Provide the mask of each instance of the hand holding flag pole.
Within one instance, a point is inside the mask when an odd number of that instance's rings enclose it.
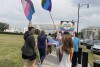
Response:
[[[30,20],[28,26],[28,27],[32,27],[32,24]]]

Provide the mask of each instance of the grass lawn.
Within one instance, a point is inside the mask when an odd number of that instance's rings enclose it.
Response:
[[[93,62],[97,60],[100,60],[100,55],[92,54],[91,51],[84,46],[80,45],[81,48],[82,46],[82,51],[88,52],[88,61],[91,67],[93,67]]]
[[[0,67],[22,67],[23,63],[22,61],[23,61],[21,57],[21,48],[24,42],[23,37],[23,35],[14,35],[4,34],[0,34]]]

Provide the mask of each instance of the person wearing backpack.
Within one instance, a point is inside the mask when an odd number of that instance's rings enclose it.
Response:
[[[32,61],[32,63],[31,67],[35,67],[36,62],[36,58],[35,45],[36,45],[34,35],[33,37],[35,30],[35,28],[33,27],[28,27],[28,31],[25,32],[24,37],[25,42],[21,50],[22,50],[22,55],[23,63],[23,67],[27,67],[28,65],[28,61]]]

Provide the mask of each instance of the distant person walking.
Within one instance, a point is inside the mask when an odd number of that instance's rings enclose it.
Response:
[[[58,45],[56,47],[56,53],[59,60],[59,62],[61,62],[63,54],[62,51],[62,47],[61,49],[62,45],[62,36],[61,32],[59,33],[58,31],[57,34],[56,41],[58,41]]]
[[[48,48],[51,55],[52,51],[52,43],[50,43],[50,39],[52,39],[51,34],[52,33],[49,33],[47,39],[48,37]]]
[[[70,58],[71,49],[73,48],[73,44],[72,39],[70,35],[64,35],[62,38],[62,45],[63,43],[62,50],[63,56],[61,61],[59,65],[56,67],[71,67],[71,63]]]
[[[35,30],[35,28],[33,27],[28,27],[28,31],[24,34],[24,38],[25,42],[21,50],[22,50],[22,54],[23,62],[24,62],[23,67],[28,67],[28,62],[29,60],[32,61],[32,66],[30,67],[35,67],[36,62],[36,58],[35,45],[36,45],[34,35],[33,37]]]
[[[76,33],[74,38],[74,33],[72,36],[74,48],[73,56],[72,61],[72,67],[76,67],[77,65],[77,60],[78,54],[79,42],[79,38],[78,38]]]
[[[37,43],[40,56],[40,58],[41,64],[42,64],[45,57],[45,55],[47,51],[47,36],[45,36],[45,31],[43,29],[40,33],[40,34],[37,39]]]

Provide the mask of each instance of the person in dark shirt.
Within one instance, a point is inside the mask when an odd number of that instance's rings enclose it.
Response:
[[[29,26],[28,31],[25,32],[24,37],[25,42],[22,48],[22,57],[24,61],[23,67],[27,67],[28,65],[28,60],[32,61],[32,66],[30,67],[35,67],[36,61],[36,56],[35,47],[36,43],[35,45],[35,39],[33,35],[35,31],[35,28],[34,27],[30,27]]]
[[[43,29],[40,33],[40,35],[38,35],[37,40],[38,49],[39,51],[41,64],[42,64],[45,57],[45,56],[47,49],[47,36],[45,36],[45,31]]]

